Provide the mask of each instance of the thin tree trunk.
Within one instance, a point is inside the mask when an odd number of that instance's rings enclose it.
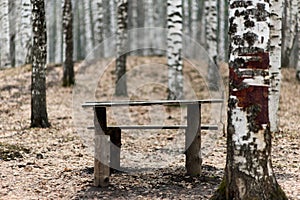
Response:
[[[180,99],[184,99],[183,88],[183,71],[182,73],[183,68],[182,55],[181,56],[182,50],[182,42],[183,44],[182,37],[183,30],[182,11],[182,0],[167,0],[167,14],[168,18],[167,25],[168,29],[167,44],[167,52],[168,62],[167,60],[169,70],[168,71],[168,87],[169,91],[168,98],[169,100]]]
[[[94,34],[94,38],[95,42],[96,45],[100,45],[103,41],[103,0],[98,0],[96,1],[95,2],[95,7],[97,8],[95,12],[96,12],[94,16],[95,16]],[[102,47],[98,46],[97,50],[98,56],[103,56],[103,51],[104,49]]]
[[[138,6],[137,1],[139,0],[129,0],[129,5],[130,9],[129,10],[130,14],[129,21],[130,25],[129,29],[137,29],[138,27]],[[137,50],[139,46],[139,41],[140,41],[138,37],[138,32],[139,31],[135,30],[129,36],[131,49],[136,50],[131,53],[133,55],[137,55]]]
[[[300,80],[300,1],[298,1],[298,12],[297,25],[298,41],[298,59],[296,73],[296,78],[299,82]]]
[[[90,5],[90,1],[84,0],[84,4],[83,4],[85,12],[84,13],[85,27],[85,31],[86,37],[85,46],[86,56],[88,56],[91,52],[93,50],[93,46],[94,40],[92,32],[93,32],[92,24],[91,9]]]
[[[225,61],[225,39],[227,35],[226,33],[225,35],[226,30],[225,29],[225,24],[227,20],[226,21],[225,10],[225,1],[223,0],[218,0],[219,7],[218,14],[218,19],[219,17],[218,24],[219,22],[218,29],[219,30],[218,33],[219,33],[218,38],[218,61]]]
[[[1,49],[0,56],[0,68],[6,68],[11,67],[11,56],[10,43],[9,16],[9,1],[7,0],[2,0],[0,4],[0,22],[1,26],[0,31],[0,44],[1,42],[0,51]]]
[[[11,67],[15,67],[16,62],[15,51],[15,41],[17,26],[17,14],[16,16],[17,11],[17,9],[16,11],[18,5],[16,4],[18,3],[13,0],[10,0],[9,3],[9,36],[10,40],[9,41],[10,49]]]
[[[62,9],[63,11],[63,32],[64,38],[63,36],[64,42],[64,49],[63,47],[64,52],[63,73],[63,86],[69,86],[74,84],[75,83],[74,72],[73,51],[73,18],[72,5],[72,1],[70,0],[64,0]]]
[[[229,34],[231,43],[230,46],[230,57],[229,64],[230,78],[228,108],[227,147],[227,155],[225,173],[224,179],[216,194],[212,199],[238,199],[242,200],[251,199],[286,200],[287,198],[277,182],[273,170],[271,160],[271,140],[272,136],[270,131],[268,109],[269,67],[269,47],[270,37],[269,16],[270,10],[268,1],[253,0],[249,1],[230,0],[229,19],[230,23]]]
[[[190,27],[191,33],[191,38],[196,41],[197,41],[198,27],[198,14],[199,8],[198,1],[196,0],[191,0],[191,6],[190,10],[191,14],[191,19],[190,23],[191,29]]]
[[[127,92],[126,73],[126,60],[127,58],[125,50],[127,46],[127,29],[128,1],[126,0],[118,0],[117,9],[118,7],[118,21],[117,26],[118,24],[117,33],[117,45],[116,43],[117,49],[116,70],[116,87],[115,94],[118,96],[127,96]]]
[[[55,3],[56,8],[55,19],[56,17],[55,27],[56,25],[55,42],[56,40],[55,47],[55,63],[62,63],[63,57],[63,43],[62,39],[63,35],[62,22],[62,11],[61,7],[62,3],[62,0],[56,0],[56,5]],[[49,38],[49,41],[53,40],[51,39],[53,38]]]
[[[31,127],[39,127],[43,128],[51,126],[49,125],[46,104],[46,72],[47,42],[46,26],[45,13],[45,7],[44,0],[31,0],[32,6],[32,43],[33,41],[32,52],[33,59],[32,68],[32,74],[31,97]]]
[[[217,19],[217,0],[206,0],[207,4],[206,9],[208,11],[206,23],[206,29],[207,45],[208,53],[211,59],[212,59],[212,63],[209,63],[208,70],[208,85],[209,89],[214,91],[218,90],[219,86],[219,69],[217,63],[218,52],[217,51],[217,30],[218,26]]]
[[[146,28],[152,27],[150,28],[154,27],[154,4],[153,0],[148,0],[144,2],[145,18],[144,23],[144,27],[148,27]],[[144,51],[145,55],[149,56],[152,55],[153,55],[153,48],[152,50],[154,40],[155,40],[154,36],[154,32],[148,29],[145,29],[144,38],[144,43],[146,48]]]
[[[281,78],[281,32],[282,22],[281,24],[283,9],[283,4],[281,0],[271,0],[270,3],[271,16],[270,19],[270,78],[269,101],[269,108],[270,128],[271,132],[278,132],[278,114],[280,94]]]
[[[19,19],[20,21],[18,24],[18,29],[16,41],[16,65],[19,65],[28,64],[27,57],[31,57],[31,39],[32,35],[31,20],[31,5],[30,0],[22,0],[20,3],[20,11],[21,15]]]
[[[191,33],[189,32],[191,32],[190,27],[191,23],[190,22],[190,11],[189,0],[183,0],[183,32],[186,37],[191,37]]]

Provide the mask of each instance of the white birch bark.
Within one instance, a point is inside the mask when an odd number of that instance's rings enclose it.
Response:
[[[30,0],[22,0],[20,3],[20,12],[21,14],[19,19],[17,35],[16,42],[16,65],[20,65],[27,64],[29,60],[26,58],[30,57],[31,47],[31,38],[32,34],[31,21],[31,5]]]
[[[218,90],[219,84],[218,70],[217,61],[218,55],[217,46],[218,48],[217,39],[217,31],[218,25],[217,18],[217,0],[206,0],[207,3],[206,8],[207,12],[206,23],[206,40],[208,52],[209,55],[213,62],[209,64],[208,69],[208,83],[209,89],[214,90]]]
[[[298,41],[298,59],[296,71],[296,78],[299,82],[300,80],[300,1],[298,1],[298,10],[297,25]]]
[[[180,99],[184,99],[183,88],[183,65],[181,51],[182,53],[182,36],[183,32],[182,11],[182,0],[167,0],[167,14],[168,18],[167,23],[168,32],[167,39],[167,52],[168,62],[167,60],[169,70],[168,75],[168,87],[169,91],[168,98],[169,100]]]
[[[116,3],[119,0],[109,0],[109,5],[110,17],[110,21],[111,31],[112,35],[116,34],[117,20],[116,15],[117,17],[116,6],[117,8]]]
[[[190,11],[189,0],[183,0],[183,32],[186,37],[191,37],[190,30]]]
[[[115,94],[118,96],[127,96],[126,64],[127,54],[126,56],[127,40],[127,36],[128,14],[128,0],[118,0],[117,7],[118,18],[117,29],[117,35],[116,48],[117,52],[116,65],[116,85]]]
[[[199,1],[195,0],[191,0],[191,6],[190,10],[191,14],[191,20],[190,24],[191,28],[190,27],[191,31],[191,38],[196,41],[197,41],[198,25],[198,16],[199,6],[197,2]]]
[[[102,43],[103,39],[103,10],[104,12],[103,5],[103,0],[95,0],[94,3],[94,7],[97,9],[94,9],[95,15],[94,13],[95,18],[94,29],[94,36],[95,44],[98,45]],[[103,49],[99,49],[100,52],[101,50],[101,56],[103,53]]]
[[[63,43],[62,39],[63,35],[62,22],[62,10],[61,6],[62,4],[62,0],[56,0],[55,9],[56,9],[55,16],[56,21],[55,22],[56,29],[55,36],[55,54],[54,58],[55,58],[54,62],[57,63],[62,63],[63,57]],[[50,39],[48,43],[52,41]]]
[[[219,20],[218,19],[219,25],[219,29],[218,27],[219,32],[218,39],[218,60],[221,61],[225,61],[225,39],[227,36],[227,34],[225,34],[225,24],[226,20],[225,15],[225,1],[223,0],[219,0],[218,2],[219,6],[219,10],[218,14]]]
[[[230,40],[230,57],[229,61],[230,79],[228,108],[227,149],[227,160],[224,179],[222,185],[222,189],[218,190],[219,196],[212,198],[213,199],[251,199],[287,199],[277,182],[273,170],[271,160],[271,140],[272,136],[269,127],[268,104],[269,72],[269,47],[270,37],[269,18],[270,10],[268,1],[258,0],[243,1],[237,0],[230,0],[229,12],[230,26],[229,30]]]
[[[15,67],[16,61],[15,51],[16,37],[17,30],[18,16],[17,14],[19,10],[18,9],[18,2],[14,0],[10,0],[9,3],[9,15],[8,13],[9,19],[9,33],[10,43],[9,41],[10,48],[11,66],[11,67]]]
[[[270,128],[271,132],[278,132],[278,114],[280,94],[281,78],[281,43],[282,35],[281,30],[282,24],[283,2],[280,0],[270,0],[270,13],[271,11],[270,18],[270,67],[269,71],[270,75],[269,101],[269,108]]]
[[[153,0],[148,0],[144,1],[144,6],[145,14],[144,27],[149,28],[155,27],[154,26],[154,4]],[[147,56],[153,55],[153,48],[152,50],[154,39],[154,32],[148,29],[146,29],[144,35],[144,41],[145,47],[147,47],[144,51],[145,55],[149,55]]]
[[[7,0],[4,0],[0,1],[0,22],[1,26],[0,31],[0,51],[1,49],[0,56],[0,68],[6,68],[11,67],[10,43],[10,39],[9,20],[9,1]]]
[[[86,37],[85,46],[86,56],[88,56],[91,52],[92,54],[93,46],[93,42],[94,40],[92,32],[93,31],[92,24],[92,11],[90,5],[90,1],[86,0],[83,1],[83,6],[85,11],[84,13],[85,27],[85,31]]]

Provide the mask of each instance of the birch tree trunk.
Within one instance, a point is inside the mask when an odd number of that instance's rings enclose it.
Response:
[[[183,68],[182,55],[181,56],[182,50],[182,35],[183,31],[182,10],[182,0],[167,0],[167,27],[168,31],[167,38],[167,47],[168,79],[168,87],[169,91],[168,98],[169,100],[182,99],[184,98],[183,89],[183,71],[182,73]]]
[[[300,80],[300,1],[298,1],[298,13],[297,24],[298,40],[298,59],[296,71],[296,78],[299,82]]]
[[[227,36],[227,34],[225,34],[226,29],[225,28],[225,24],[227,20],[226,19],[225,14],[225,10],[226,6],[225,5],[225,1],[223,0],[218,0],[218,7],[219,5],[218,14],[218,19],[219,17],[218,24],[218,34],[219,32],[218,39],[218,61],[225,61],[225,39]]]
[[[127,56],[125,51],[127,44],[127,32],[126,34],[127,28],[128,4],[128,0],[118,0],[117,9],[118,16],[117,39],[116,43],[117,49],[116,70],[116,87],[115,94],[118,96],[127,96],[127,92],[126,73],[126,58]]]
[[[137,29],[138,27],[138,5],[137,1],[139,0],[129,0],[129,4],[130,10],[129,9],[130,15],[129,19],[130,25],[130,29]],[[135,51],[132,52],[132,55],[137,55],[137,49],[139,45],[139,41],[140,41],[138,37],[138,32],[134,30],[130,36],[130,42],[131,48],[135,50]]]
[[[207,4],[206,9],[208,11],[207,15],[206,26],[206,32],[207,42],[206,40],[207,45],[208,53],[213,62],[209,63],[208,70],[208,85],[209,89],[214,91],[218,90],[219,86],[219,82],[217,60],[217,54],[218,56],[217,47],[217,31],[218,27],[217,18],[217,0],[206,0]]]
[[[55,17],[56,21],[55,23],[56,27],[55,40],[56,41],[55,46],[55,63],[62,63],[63,57],[63,43],[62,39],[63,35],[62,20],[62,6],[61,8],[62,2],[64,0],[56,0],[55,8],[56,10]],[[49,38],[49,41],[53,40],[51,39],[53,38]]]
[[[103,0],[95,0],[95,7],[97,8],[95,12],[95,19],[94,32],[94,36],[95,44],[98,45],[102,43],[103,41]],[[98,46],[97,50],[99,54],[97,55],[102,56],[103,56],[103,48],[99,49],[99,47]]]
[[[51,126],[48,121],[46,103],[46,68],[47,46],[46,21],[45,18],[45,7],[44,0],[31,0],[32,6],[32,39],[33,43],[32,50],[33,61],[32,66],[32,74],[31,97],[31,127],[39,127],[43,128]]]
[[[230,42],[230,56],[229,63],[230,77],[228,108],[227,147],[227,158],[224,179],[215,195],[212,199],[239,199],[243,200],[250,199],[286,200],[287,198],[277,182],[273,171],[271,159],[271,140],[272,136],[270,131],[268,109],[269,67],[269,54],[270,30],[269,25],[270,21],[269,16],[270,10],[268,1],[258,0],[243,1],[237,0],[230,0],[229,18],[230,24],[229,32]]]
[[[11,63],[11,67],[15,67],[16,62],[15,51],[15,42],[17,27],[17,10],[18,4],[16,1],[12,0],[10,0],[9,3],[9,15],[8,13],[9,19],[9,37],[10,53]]]
[[[153,0],[147,0],[144,2],[145,18],[144,23],[144,27],[154,27],[154,4]],[[146,29],[144,35],[144,43],[146,47],[149,47],[143,51],[145,52],[145,55],[151,56],[149,55],[153,55],[153,48],[152,50],[154,40],[155,40],[154,36],[154,32],[153,31],[149,31],[149,29]]]
[[[197,2],[199,1],[195,0],[191,0],[191,6],[190,10],[191,14],[191,19],[190,23],[191,29],[191,38],[196,41],[197,41],[198,27],[198,16],[199,6]]]
[[[190,37],[191,37],[190,22],[190,9],[189,0],[183,0],[183,32],[185,36]]]
[[[270,78],[269,101],[269,110],[270,128],[271,132],[278,132],[278,114],[280,94],[281,78],[281,34],[282,36],[281,30],[282,24],[283,2],[280,0],[271,0],[270,3],[270,13],[271,11],[270,20],[270,73]]]
[[[74,84],[75,83],[74,74],[73,51],[73,19],[72,4],[72,0],[64,0],[62,8],[63,12],[63,32],[64,38],[63,36],[64,49],[63,47],[64,52],[63,71],[63,86],[69,86]]]
[[[31,59],[30,60],[31,54],[31,38],[32,34],[31,21],[31,5],[30,0],[22,0],[20,3],[20,11],[21,15],[19,24],[18,25],[19,29],[18,27],[16,42],[16,65],[20,66],[18,65],[28,64]]]
[[[9,0],[2,0],[0,6],[0,22],[1,26],[0,31],[0,51],[1,49],[0,56],[0,68],[6,68],[11,67],[11,57],[10,52],[11,54],[10,45],[10,39],[9,20]]]
[[[92,17],[92,13],[90,5],[90,1],[84,0],[83,3],[84,8],[85,12],[84,14],[85,26],[85,32],[86,36],[85,47],[86,56],[93,50],[93,46],[94,42],[93,33],[92,23],[93,21]]]

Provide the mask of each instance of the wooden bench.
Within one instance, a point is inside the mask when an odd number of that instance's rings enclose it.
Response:
[[[82,105],[83,108],[87,108],[92,107],[94,110],[94,127],[88,127],[95,130],[95,146],[94,169],[94,185],[104,187],[109,185],[110,168],[118,169],[120,166],[121,133],[121,129],[185,129],[185,145],[186,165],[187,173],[191,175],[199,175],[201,172],[201,166],[202,160],[200,152],[201,148],[201,130],[216,130],[219,128],[215,125],[201,125],[201,104],[223,103],[223,99],[209,99],[205,100],[169,100],[147,101],[118,101],[96,102],[87,102]],[[168,125],[164,126],[144,125],[129,125],[107,126],[107,114],[106,109],[109,107],[132,106],[152,106],[152,105],[175,106],[187,106],[187,125]]]

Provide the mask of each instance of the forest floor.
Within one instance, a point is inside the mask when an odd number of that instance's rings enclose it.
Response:
[[[74,121],[81,121],[74,110],[73,104],[76,100],[72,88],[61,88],[62,68],[58,65],[49,65],[47,69],[47,98],[48,114],[51,127],[46,129],[30,129],[30,99],[31,67],[27,66],[0,71],[0,199],[6,200],[21,199],[208,199],[218,187],[222,179],[226,156],[226,139],[221,131],[212,133],[204,132],[204,139],[209,134],[213,135],[214,142],[203,156],[203,169],[200,177],[190,177],[185,174],[184,161],[184,133],[180,131],[148,131],[124,132],[122,142],[121,164],[124,170],[112,175],[109,188],[99,188],[93,187],[93,155],[89,150],[92,145],[86,142],[87,138],[92,137],[94,132],[78,133],[86,127],[74,126]],[[283,78],[280,103],[279,118],[279,132],[274,134],[272,152],[273,165],[277,180],[290,199],[300,199],[300,89],[300,83],[295,80],[295,69],[282,69]],[[181,123],[180,119],[186,119],[180,107],[176,107],[165,110],[164,115],[158,113],[165,108],[157,107],[152,110],[146,110],[142,108],[135,110],[129,110],[131,120],[136,123],[158,123],[162,120],[166,123]],[[137,99],[166,98],[166,88],[159,83],[149,91],[149,86],[138,87],[131,99]],[[100,85],[109,89],[104,91],[96,90],[96,97],[101,100],[110,100],[109,90],[114,82],[113,67],[110,67],[100,81]],[[136,65],[146,65],[150,63],[165,63],[164,59],[159,57],[145,58],[130,57],[128,62],[130,70]],[[200,84],[201,80],[192,68],[186,68],[185,73],[193,85]],[[225,83],[228,79],[226,69],[223,65],[222,71]],[[197,97],[206,98],[197,94],[206,89],[194,87]],[[109,114],[109,122],[119,124],[111,116],[120,117]],[[82,72],[76,64],[77,74]],[[157,72],[152,76],[159,76],[161,72]],[[152,92],[157,94],[152,96]]]

